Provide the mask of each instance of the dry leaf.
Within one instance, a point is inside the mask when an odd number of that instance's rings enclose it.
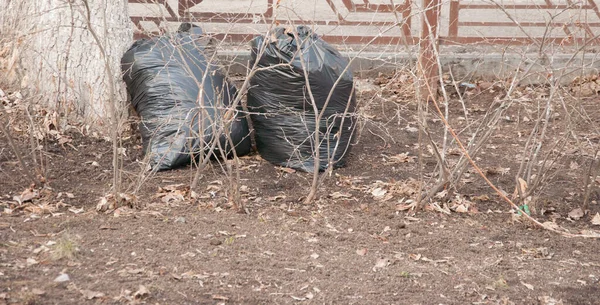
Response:
[[[538,297],[539,303],[541,305],[562,305],[564,304],[562,300],[562,299],[557,300],[549,296],[541,296],[543,297]]]
[[[413,208],[416,206],[412,203],[410,204],[397,204],[396,207],[396,211],[405,211]]]
[[[137,291],[132,295],[136,298],[142,298],[148,295],[149,295],[149,290],[143,285],[139,285],[138,291]]]
[[[526,181],[521,178],[518,178],[518,184],[515,188],[515,190],[513,194],[513,199],[517,198],[519,194],[519,191],[521,194],[525,194],[526,191],[528,186]]]
[[[596,215],[592,218],[591,222],[594,226],[595,225],[599,226],[600,224],[600,213],[596,213]]]
[[[481,201],[489,201],[490,199],[488,195],[486,194],[483,195],[471,197],[472,200]]]
[[[114,198],[112,194],[109,194],[109,195],[102,197],[98,203],[96,207],[96,210],[100,212],[104,212],[105,211],[114,209],[116,205]]]
[[[441,199],[447,196],[448,192],[448,190],[443,190],[443,191],[436,193],[434,197],[440,199]]]
[[[59,134],[58,143],[58,144],[63,145],[67,143],[68,143],[72,142],[72,139],[70,137],[66,136],[60,136]]]
[[[554,253],[549,252],[548,248],[546,247],[541,247],[537,248],[525,248],[521,249],[521,250],[523,254],[537,258],[551,259],[554,255]]]
[[[215,300],[228,301],[229,299],[228,297],[220,295],[212,295],[212,299]]]
[[[507,174],[510,170],[510,168],[505,168],[497,166],[498,167],[493,167],[487,168],[486,173],[492,175],[499,175],[497,174],[503,175]]]
[[[387,164],[391,164],[408,163],[414,162],[416,158],[416,156],[410,156],[409,157],[408,152],[404,153],[403,153],[392,156],[387,157]]]
[[[127,203],[131,205],[135,204],[137,201],[137,196],[131,194],[123,193],[119,193],[119,198],[120,196],[121,201]]]
[[[134,211],[134,210],[126,206],[122,206],[120,207],[115,209],[113,215],[115,217],[127,216],[131,215]]]
[[[581,231],[581,234],[593,237],[600,237],[600,232],[592,230],[586,229]]]
[[[291,168],[281,167],[276,167],[277,170],[284,172],[289,173],[291,174],[296,172],[297,171]]]
[[[287,197],[284,195],[275,195],[277,196],[268,197],[267,200],[272,201],[276,201],[285,199]]]
[[[30,201],[38,197],[39,195],[38,191],[32,188],[26,188],[19,196],[15,196],[12,198],[20,204]]]
[[[160,198],[163,203],[183,202],[189,193],[189,186],[182,184],[176,184],[172,185],[168,185],[163,187],[159,187],[159,189],[155,197]],[[216,192],[221,189],[216,186],[210,184],[207,189],[207,190],[211,191],[208,188],[217,188]]]
[[[349,199],[353,197],[351,194],[347,193],[338,192],[334,192],[334,193],[329,194],[329,197],[333,199],[345,198]]]
[[[375,188],[375,189],[371,191],[371,193],[376,199],[381,198],[387,193],[387,190],[380,188]]]
[[[569,167],[571,170],[575,170],[579,169],[579,165],[578,164],[576,161],[571,161]]]
[[[416,261],[417,261],[423,256],[420,254],[410,254],[409,257],[410,258]]]
[[[50,249],[44,245],[42,245],[32,251],[34,255],[35,254],[38,254],[44,252],[48,252]]]
[[[70,276],[69,278],[68,274],[62,273],[54,279],[54,282],[62,283],[63,282],[70,281]]]
[[[105,294],[101,292],[91,291],[93,290],[82,289],[84,290],[80,290],[80,292],[87,300],[91,300],[95,298],[101,298],[105,296]]]
[[[38,264],[39,262],[36,260],[32,258],[27,258],[26,260],[26,264],[28,267],[34,265]]]
[[[568,213],[568,217],[574,220],[577,220],[583,217],[584,215],[584,213],[582,209],[581,208],[577,208],[575,209],[574,209]]]
[[[38,288],[34,288],[30,291],[35,295],[36,295],[40,296],[46,294],[46,292]]]
[[[468,212],[468,208],[463,204],[459,204],[461,205],[458,205],[455,209],[456,212],[461,213],[466,213]]]
[[[171,192],[173,193],[168,193],[160,196],[163,203],[180,202],[185,200],[185,199],[184,195],[178,192]]]
[[[297,301],[302,301],[306,300],[306,297],[298,297],[291,295],[292,299],[296,300]]]
[[[83,212],[84,212],[83,206],[82,208],[77,209],[73,208],[69,208],[68,210],[73,213],[75,214],[79,214]]]
[[[361,248],[363,249],[358,249],[356,250],[356,254],[357,254],[361,256],[362,256],[366,255],[368,251],[367,248]]]
[[[534,290],[534,286],[530,284],[523,282],[520,283],[530,290]]]
[[[549,229],[558,230],[560,228],[559,225],[551,221],[547,221],[542,224],[542,225],[547,228]]]
[[[388,258],[381,258],[377,260],[375,265],[373,268],[374,272],[377,268],[384,268],[390,265],[391,264],[391,260]]]

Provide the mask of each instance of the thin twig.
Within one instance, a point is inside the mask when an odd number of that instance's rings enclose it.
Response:
[[[15,145],[14,140],[11,134],[8,129],[8,114],[4,108],[5,107],[0,107],[0,111],[1,110],[4,117],[5,118],[3,122],[0,122],[0,127],[1,131],[5,134],[8,140],[9,144],[21,166],[22,171],[31,182],[33,184],[36,186],[40,186],[40,183],[34,177],[25,163],[20,152]]]

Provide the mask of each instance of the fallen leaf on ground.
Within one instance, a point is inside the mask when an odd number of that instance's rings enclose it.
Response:
[[[591,223],[594,225],[598,225],[596,226],[600,225],[600,213],[596,213],[596,215],[592,218]]]
[[[158,191],[155,197],[160,199],[164,203],[180,202],[185,201],[186,196],[188,195],[190,190],[188,185],[182,184],[174,184],[172,185],[168,185],[163,187],[159,187]]]
[[[466,213],[468,212],[468,208],[463,204],[459,204],[461,205],[458,205],[455,209],[456,212],[461,213]]]
[[[26,263],[26,264],[28,267],[34,265],[38,264],[39,262],[36,260],[32,258],[27,258]]]
[[[62,145],[68,143],[72,142],[72,139],[71,138],[67,136],[63,136],[59,135],[58,138],[58,144]]]
[[[536,258],[551,259],[554,255],[554,253],[549,252],[548,248],[544,247],[541,247],[537,248],[527,248],[521,249],[522,253],[528,256]]]
[[[592,230],[586,229],[581,231],[581,234],[593,237],[600,237],[600,232]]]
[[[101,298],[105,296],[105,294],[101,292],[98,292],[86,289],[82,289],[84,290],[80,290],[80,292],[87,300],[91,300],[95,298]]]
[[[512,195],[512,198],[513,200],[520,197],[518,196],[521,194],[525,194],[528,187],[528,186],[527,182],[523,179],[519,177],[518,179],[518,183],[515,187],[515,189]],[[528,198],[523,199],[523,204],[527,205],[529,202],[531,197],[526,197]]]
[[[142,274],[145,270],[142,268],[134,269],[128,266],[128,267],[118,271],[117,274],[122,277],[127,277],[131,275]]]
[[[179,193],[168,193],[160,196],[161,200],[163,203],[180,202],[184,201],[185,199],[184,195],[183,195]]]
[[[530,284],[523,282],[520,283],[526,287],[526,288],[530,290],[534,290],[534,286]]]
[[[291,174],[296,172],[297,171],[291,168],[281,167],[276,167],[277,170],[284,172],[289,173]]]
[[[101,230],[116,230],[119,228],[109,226],[107,225],[102,225],[98,228]]]
[[[351,195],[352,194],[339,192],[335,192],[330,194],[329,193],[329,197],[333,199],[346,198],[347,198],[349,199],[354,197]]]
[[[571,170],[575,170],[579,169],[580,166],[579,165],[576,161],[571,161],[569,167]]]
[[[116,203],[112,194],[109,194],[109,195],[102,197],[99,201],[96,207],[97,212],[102,212],[114,209],[116,207]]]
[[[373,267],[373,271],[375,271],[377,269],[384,268],[390,265],[391,264],[391,260],[388,258],[381,258],[377,260],[375,266]]]
[[[134,211],[134,210],[126,206],[122,206],[115,209],[114,212],[113,216],[116,217],[127,216],[131,215]]]
[[[284,195],[275,195],[277,196],[268,197],[267,199],[270,201],[276,201],[281,200],[286,198],[286,196]]]
[[[149,290],[143,285],[139,285],[138,291],[137,291],[132,295],[136,298],[142,298],[150,294]]]
[[[387,157],[387,164],[388,164],[409,163],[414,162],[416,158],[416,156],[411,156],[407,155],[410,154],[407,152],[405,153],[403,153],[392,156]]]
[[[447,196],[448,194],[448,190],[443,190],[443,191],[436,193],[434,197],[440,199],[441,199]]]
[[[375,188],[375,189],[371,191],[371,193],[376,199],[381,198],[388,192],[384,189],[380,188]]]
[[[417,261],[423,256],[420,254],[410,254],[409,257],[410,258],[416,261]]]
[[[562,299],[557,300],[549,296],[543,296],[538,298],[539,302],[540,305],[562,305],[564,304],[562,300]]]
[[[501,167],[497,166],[499,167],[491,167],[486,169],[486,173],[492,175],[499,175],[497,174],[503,175],[507,174],[510,170],[510,168],[505,168]]]
[[[38,288],[34,288],[30,291],[35,295],[36,295],[40,296],[46,294],[46,292]]]
[[[584,213],[582,209],[581,208],[577,208],[575,209],[574,209],[568,213],[568,217],[574,220],[577,220],[583,217],[584,215]]]
[[[549,229],[558,230],[560,228],[559,225],[554,222],[551,221],[547,221],[542,224],[545,227]]]
[[[306,297],[297,297],[292,295],[291,297],[293,297],[291,298],[297,301],[302,301],[306,300]]]
[[[69,278],[68,274],[62,273],[64,274],[61,274],[53,280],[55,281],[53,282],[57,282],[60,283],[65,282],[70,280],[70,276]]]
[[[38,191],[32,188],[26,188],[20,195],[16,196],[13,197],[13,200],[18,202],[20,206],[20,204],[30,201],[38,197],[39,195]]]
[[[38,254],[42,252],[48,252],[50,249],[44,245],[42,245],[36,248],[32,251],[34,255],[35,254]]]
[[[220,295],[212,295],[212,299],[215,300],[228,301],[229,299],[228,297]]]
[[[415,207],[415,204],[413,203],[409,203],[411,204],[397,204],[396,207],[396,211],[404,211],[409,210]]]
[[[368,251],[367,248],[361,248],[363,249],[358,249],[356,250],[356,254],[357,254],[361,256],[362,256],[366,255]]]
[[[77,209],[73,208],[69,208],[68,210],[73,213],[75,214],[79,214],[83,212],[84,212],[83,206],[82,208]]]
[[[471,199],[475,201],[489,201],[490,199],[488,195],[486,194],[478,196],[476,196],[472,197]]]

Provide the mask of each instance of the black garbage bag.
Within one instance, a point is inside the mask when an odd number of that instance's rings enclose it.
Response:
[[[222,118],[236,95],[236,87],[228,81],[218,64],[212,58],[210,39],[203,35],[201,28],[187,24],[180,27],[178,33],[138,41],[126,52],[121,61],[124,80],[133,106],[141,119],[139,126],[142,137],[144,152],[150,155],[151,164],[155,170],[164,170],[190,164],[191,158],[202,155],[220,157],[224,154],[228,156],[232,155],[232,142],[238,156],[248,154],[251,148],[247,119],[236,109],[230,125]],[[214,135],[220,136],[211,151]]]
[[[355,126],[355,118],[354,114],[356,106],[353,84],[353,75],[348,66],[348,62],[339,52],[316,35],[308,27],[298,26],[295,31],[282,27],[274,28],[268,37],[260,36],[251,41],[252,53],[252,62],[258,61],[258,68],[272,67],[257,71],[251,79],[247,102],[256,136],[257,149],[263,158],[275,164],[311,172],[314,170],[315,152],[317,146],[320,153],[319,170],[325,170],[332,161],[334,167],[343,166],[350,149]],[[315,143],[315,114],[310,96],[311,91],[319,113],[323,114],[319,123],[319,144]],[[307,84],[304,68],[309,76]],[[260,50],[264,47],[264,51],[259,59]]]

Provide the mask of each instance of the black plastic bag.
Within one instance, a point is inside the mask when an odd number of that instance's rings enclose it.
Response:
[[[355,126],[354,114],[356,106],[353,84],[353,75],[348,66],[348,61],[335,49],[305,27],[300,26],[294,31],[281,27],[274,28],[268,37],[258,36],[251,42],[252,52],[252,62],[258,61],[258,68],[272,68],[258,71],[251,79],[247,102],[256,136],[257,148],[262,157],[275,164],[311,172],[314,170],[315,143],[315,114],[309,93],[309,85],[319,113],[323,113],[319,124],[320,152],[319,170],[325,170],[332,160],[334,168],[343,166],[350,149]],[[308,85],[305,77],[302,59],[308,75]],[[262,56],[258,57],[263,46],[265,48]],[[327,103],[331,91],[331,97]]]
[[[210,39],[203,35],[201,28],[189,25],[180,27],[178,33],[138,41],[126,52],[121,61],[124,80],[134,108],[141,118],[140,129],[145,153],[150,154],[151,165],[157,170],[164,170],[190,164],[192,156],[209,155],[220,157],[223,151],[228,157],[232,154],[230,142],[226,139],[230,136],[238,156],[248,154],[251,148],[248,124],[244,115],[235,110],[235,118],[229,126],[225,126],[223,116],[236,95],[236,87],[227,80],[217,63],[213,60]],[[214,150],[209,150],[214,138],[213,134],[220,134]]]

